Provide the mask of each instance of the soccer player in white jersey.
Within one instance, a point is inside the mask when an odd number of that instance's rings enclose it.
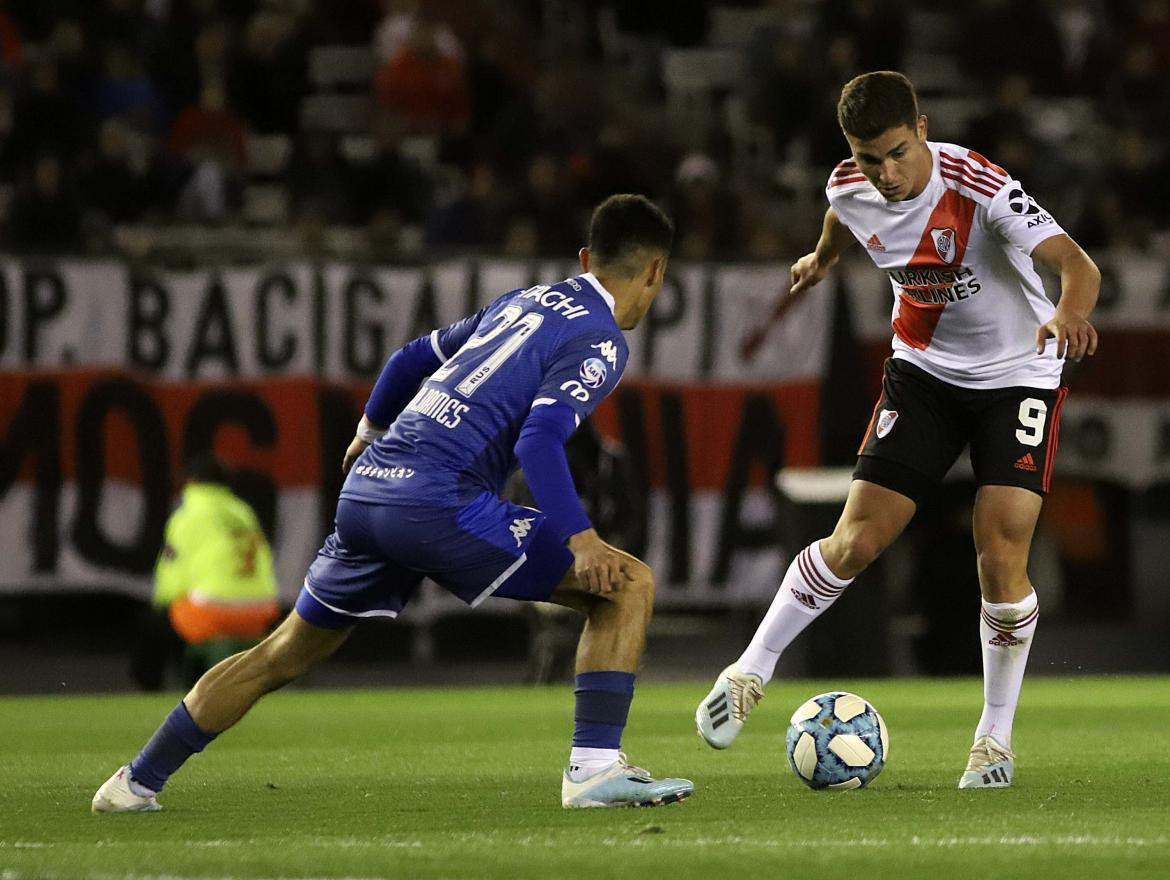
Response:
[[[1012,724],[1038,616],[1037,599],[1026,570],[1031,538],[1050,482],[1066,388],[1061,385],[1062,365],[1095,352],[1098,337],[1088,318],[1098,296],[1100,274],[1090,258],[1005,170],[967,147],[929,141],[912,83],[901,73],[881,71],[861,75],[843,87],[837,116],[853,157],[837,165],[827,184],[828,208],[816,249],[791,266],[791,288],[774,309],[773,318],[825,278],[843,251],[857,240],[890,279],[893,290],[893,356],[886,362],[882,391],[862,442],[845,508],[832,534],[799,551],[765,617],[744,653],[723,671],[695,714],[701,736],[715,749],[730,746],[761,697],[782,652],[906,528],[920,499],[935,488],[967,445],[978,485],[972,523],[982,596],[980,625],[984,674],[984,706],[960,789],[1010,786],[1013,777]],[[1060,276],[1061,295],[1055,307],[1045,296],[1033,262]]]

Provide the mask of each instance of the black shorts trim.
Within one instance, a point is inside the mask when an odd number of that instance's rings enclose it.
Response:
[[[935,478],[921,473],[896,461],[863,454],[859,456],[853,474],[853,478],[867,481],[895,492],[919,504],[921,500],[937,488],[938,482]]]

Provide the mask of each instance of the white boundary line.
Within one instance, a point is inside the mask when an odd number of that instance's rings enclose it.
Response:
[[[673,838],[663,840],[637,837],[639,836],[610,836],[597,842],[615,845],[667,845],[672,848],[720,847],[727,846],[767,849],[880,848],[906,847],[932,849],[993,846],[1027,848],[1076,847],[1109,847],[1142,848],[1170,847],[1170,836],[1136,836],[1081,834],[953,836],[932,837],[917,835],[906,837],[885,837],[873,836],[770,840],[732,835]],[[314,836],[301,839],[298,843],[315,848],[386,849],[422,849],[433,844],[422,838]],[[564,845],[565,833],[555,832],[544,835],[525,835],[518,837],[499,832],[467,832],[443,837],[449,841],[453,839],[469,844],[480,843],[510,842],[518,845],[560,847]],[[237,839],[200,839],[175,842],[187,848],[228,848],[257,846],[265,841],[257,838]],[[74,848],[85,844],[32,841],[0,841],[0,849],[53,849],[59,846]],[[141,847],[142,841],[102,839],[91,844],[94,848]],[[165,875],[132,875],[138,877]]]

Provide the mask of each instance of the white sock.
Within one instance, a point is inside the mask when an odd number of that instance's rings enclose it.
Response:
[[[138,797],[152,797],[159,793],[143,785],[132,778],[127,778],[128,786],[132,794]]]
[[[842,580],[833,575],[825,563],[820,550],[819,541],[815,541],[794,557],[769,609],[748,646],[736,663],[739,672],[758,674],[765,684],[771,680],[779,657],[800,632],[835,601],[852,579]]]
[[[980,621],[980,631],[983,659],[985,704],[975,735],[976,739],[988,735],[1007,748],[1011,747],[1012,727],[1028,656],[1038,620],[1038,600],[1033,592],[1023,600],[1013,603],[989,603],[983,600]]]
[[[574,782],[580,782],[607,768],[620,758],[620,753],[618,749],[613,749],[582,747],[572,746],[570,755],[568,772],[570,779]]]

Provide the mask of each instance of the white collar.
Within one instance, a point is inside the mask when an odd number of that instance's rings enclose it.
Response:
[[[590,284],[606,303],[612,313],[614,313],[616,304],[615,299],[611,293],[604,287],[592,272],[587,272],[579,276]]]

